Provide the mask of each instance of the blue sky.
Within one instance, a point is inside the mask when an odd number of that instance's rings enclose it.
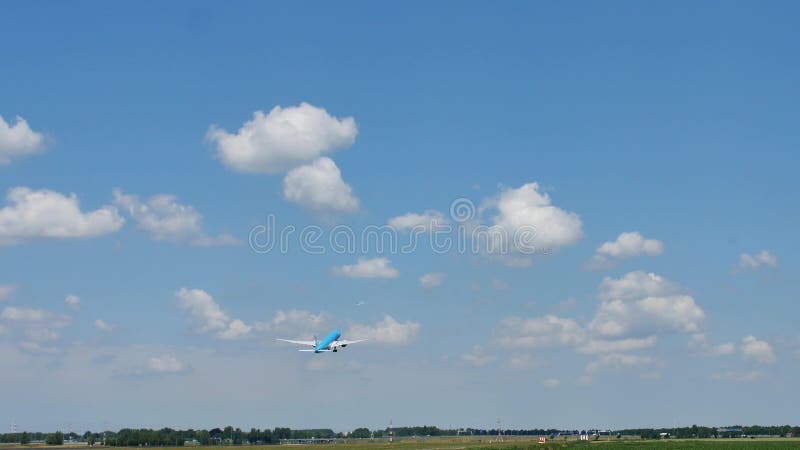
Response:
[[[194,2],[126,5],[35,2],[6,6],[0,20],[4,53],[0,82],[0,267],[1,421],[32,430],[137,426],[213,427],[229,423],[244,427],[383,427],[388,423],[491,427],[499,416],[508,427],[596,427],[790,422],[800,347],[796,326],[799,211],[796,204],[798,65],[797,5],[791,2],[595,3],[441,3],[314,5]],[[398,225],[471,230],[484,225],[506,233],[536,229],[532,258],[511,242],[510,254],[434,252],[424,237],[415,251],[309,255],[294,240],[288,252],[253,252],[248,239],[272,215],[278,228],[318,226],[327,237],[338,224],[360,233],[368,226]],[[372,341],[335,355],[308,356],[273,338],[304,338],[336,328]],[[475,206],[468,222],[454,221],[449,208],[459,198]],[[402,242],[412,231],[397,227]]]

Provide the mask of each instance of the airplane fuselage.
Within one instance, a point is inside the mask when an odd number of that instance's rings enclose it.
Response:
[[[336,348],[330,349],[331,344],[337,341],[341,336],[341,332],[338,330],[333,330],[333,331],[317,344],[317,345],[314,349],[314,353],[319,353],[323,351],[331,350],[336,351]]]

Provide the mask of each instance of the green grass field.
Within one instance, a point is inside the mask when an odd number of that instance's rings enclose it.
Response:
[[[218,450],[269,450],[274,449],[297,450],[465,450],[520,450],[565,449],[578,448],[602,450],[607,449],[640,450],[650,449],[691,450],[715,449],[723,450],[800,449],[800,439],[778,438],[748,439],[663,440],[615,439],[595,441],[561,440],[550,441],[545,444],[538,444],[536,438],[526,437],[508,439],[504,444],[471,438],[445,438],[403,439],[391,444],[384,441],[365,441],[330,444],[266,446],[225,446],[201,447],[197,449]],[[87,449],[87,446],[76,446],[50,447],[38,445],[24,446],[1,445],[2,450],[43,449]],[[193,447],[160,447],[161,450],[186,450]],[[107,447],[94,446],[98,449]]]

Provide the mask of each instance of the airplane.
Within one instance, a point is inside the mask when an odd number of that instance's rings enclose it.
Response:
[[[313,341],[294,340],[282,339],[279,338],[275,340],[313,347],[310,349],[303,349],[297,350],[303,352],[312,352],[316,353],[327,352],[338,352],[339,348],[343,348],[355,343],[366,341],[366,339],[350,341],[344,340],[340,340],[341,334],[340,330],[334,330],[319,342],[315,336]]]

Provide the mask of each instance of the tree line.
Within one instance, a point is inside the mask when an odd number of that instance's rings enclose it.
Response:
[[[49,445],[61,445],[65,442],[81,441],[90,445],[101,444],[124,447],[137,446],[156,446],[270,444],[278,444],[282,439],[385,438],[389,436],[389,428],[371,430],[365,427],[357,428],[350,433],[335,432],[330,429],[293,429],[282,427],[260,429],[252,428],[248,431],[230,426],[208,430],[144,429],[123,428],[117,431],[91,432],[87,431],[81,435],[73,432],[65,433],[22,432],[0,434],[0,443],[23,443],[44,442]],[[638,428],[614,430],[613,435],[640,436],[644,439],[659,439],[663,432],[674,438],[713,438],[767,435],[772,436],[786,436],[790,433],[800,437],[800,426],[783,425],[779,426],[744,426],[736,425],[718,428],[694,425],[690,427],[656,428]],[[392,429],[394,437],[413,437],[470,435],[475,436],[496,436],[499,430],[470,428],[454,429],[441,429],[435,426],[413,426],[409,427],[396,427]],[[502,435],[529,435],[588,434],[585,430],[532,429],[501,429]]]
[[[640,436],[644,439],[658,439],[662,433],[667,433],[670,437],[686,439],[695,438],[732,438],[744,436],[778,436],[785,437],[790,433],[794,436],[800,436],[800,426],[780,425],[782,426],[766,426],[754,425],[750,426],[736,425],[721,427],[710,427],[693,425],[689,427],[659,428],[640,428],[619,430],[618,432],[624,435],[629,435]]]

